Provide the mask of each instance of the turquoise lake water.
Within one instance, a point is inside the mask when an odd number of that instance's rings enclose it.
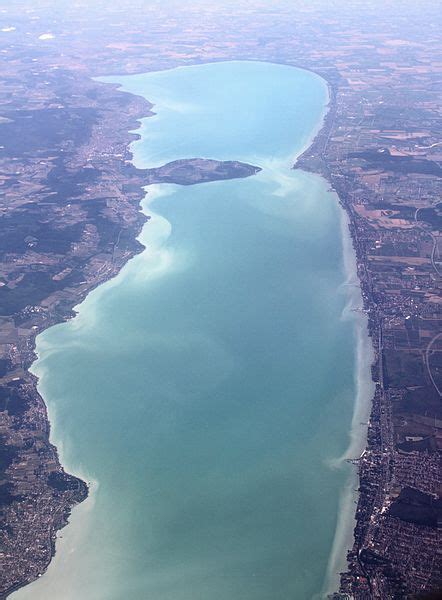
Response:
[[[341,496],[348,486],[349,470],[335,463],[348,450],[357,386],[357,328],[348,308],[360,292],[350,285],[342,210],[322,178],[289,168],[320,126],[329,96],[324,81],[310,72],[268,63],[230,62],[180,68],[165,72],[106,78],[155,103],[156,116],[142,120],[141,140],[133,144],[134,160],[138,166],[157,166],[178,158],[204,157],[247,161],[264,169],[252,178],[183,187],[172,185],[150,186],[143,208],[152,217],[140,236],[147,249],[127,264],[118,277],[89,294],[73,321],[49,329],[37,338],[39,359],[34,366],[53,426],[52,435],[66,467],[91,482],[91,497],[73,512],[71,524],[61,532],[56,557],[44,577],[13,595],[14,599],[113,600],[299,600],[318,597],[329,574]]]

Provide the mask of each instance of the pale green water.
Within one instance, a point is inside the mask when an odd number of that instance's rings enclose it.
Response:
[[[134,144],[136,164],[152,166],[178,158],[197,157],[246,160],[265,169],[254,178],[186,187],[164,185],[149,189],[147,214],[155,213],[141,236],[148,249],[129,263],[115,280],[90,293],[74,321],[48,330],[38,338],[40,388],[49,406],[55,442],[62,446],[63,462],[93,482],[91,498],[73,513],[72,524],[63,531],[52,566],[39,581],[14,595],[14,599],[151,600],[307,600],[322,590],[335,533],[339,500],[349,472],[329,465],[348,448],[354,400],[356,356],[354,322],[343,317],[349,297],[346,291],[340,208],[322,178],[291,170],[289,165],[320,125],[328,95],[323,81],[313,73],[266,63],[234,62],[182,68],[166,72],[115,78],[125,89],[155,101],[157,116],[143,121],[141,141]]]

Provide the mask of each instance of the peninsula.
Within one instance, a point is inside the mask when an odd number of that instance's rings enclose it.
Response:
[[[147,169],[147,180],[149,184],[156,183],[174,183],[182,185],[192,185],[205,182],[246,177],[256,174],[261,171],[261,168],[252,166],[236,161],[222,161],[194,158],[196,159],[182,159],[174,161],[158,168]]]

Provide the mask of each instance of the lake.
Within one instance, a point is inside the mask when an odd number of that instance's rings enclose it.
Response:
[[[368,405],[369,366],[365,320],[350,309],[361,305],[345,214],[323,178],[290,168],[320,128],[329,98],[325,81],[311,72],[277,64],[239,61],[184,67],[162,72],[103,78],[153,102],[156,116],[144,119],[132,148],[136,166],[155,167],[177,159],[197,157],[244,161],[264,169],[254,177],[186,187],[168,184],[149,186],[142,210],[151,217],[139,238],[147,249],[128,263],[116,278],[93,291],[79,307],[76,319],[43,332],[37,339],[38,360],[33,367],[52,422],[52,441],[58,445],[64,467],[91,482],[91,497],[73,511],[70,525],[60,532],[55,559],[40,580],[12,595],[15,600],[78,600],[294,600],[320,597],[337,582],[336,572],[345,565],[345,542],[352,528],[354,474],[342,458],[355,451],[364,433],[354,425]]]

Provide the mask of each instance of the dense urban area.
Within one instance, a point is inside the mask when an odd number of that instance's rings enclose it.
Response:
[[[380,3],[267,2],[259,0],[252,3],[135,3],[129,8],[102,2],[25,2],[0,9],[0,52],[2,59],[0,98],[0,434],[0,502],[2,509],[0,535],[0,598],[37,578],[45,571],[55,551],[56,532],[67,523],[71,508],[87,496],[87,483],[65,473],[49,440],[49,425],[43,399],[37,394],[35,377],[28,370],[34,359],[35,336],[41,331],[74,315],[72,310],[93,288],[115,275],[142,246],[135,240],[145,219],[139,209],[144,186],[157,180],[188,183],[255,173],[255,166],[194,161],[144,172],[132,166],[129,146],[140,118],[148,116],[152,107],[141,99],[94,80],[95,76],[139,72],[228,59],[266,60],[302,67],[319,73],[329,84],[330,106],[322,130],[295,166],[325,175],[348,214],[364,303],[375,353],[372,371],[375,389],[365,451],[355,459],[360,479],[354,540],[336,598],[423,598],[442,589],[442,564],[440,551],[442,386],[441,271],[440,249],[442,173],[440,4],[387,1]]]

